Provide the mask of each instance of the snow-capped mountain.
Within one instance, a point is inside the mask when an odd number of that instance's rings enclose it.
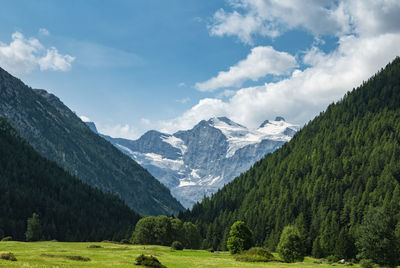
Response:
[[[231,181],[241,173],[249,169],[252,165],[266,154],[272,152],[291,139],[298,129],[298,126],[286,122],[281,116],[272,121],[267,120],[261,124],[259,128],[253,130],[232,121],[225,117],[217,117],[207,121],[203,120],[190,130],[179,131],[171,135],[155,131],[149,131],[137,140],[130,140],[103,136],[122,151],[130,156],[144,167],[155,177],[169,188],[171,192],[185,207],[189,208],[204,197],[216,192],[220,188]]]

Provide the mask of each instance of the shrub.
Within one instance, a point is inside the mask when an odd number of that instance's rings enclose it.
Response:
[[[1,239],[3,240],[0,241],[12,241],[13,237],[12,239],[12,236],[7,236]]]
[[[270,253],[268,249],[264,248],[257,247],[253,247],[248,250],[236,255],[234,259],[238,261],[249,262],[265,262],[270,261],[274,259],[274,256]]]
[[[182,243],[178,241],[174,241],[171,246],[172,249],[175,250],[183,250],[183,248],[184,248]]]
[[[374,263],[371,259],[364,259],[360,261],[360,267],[365,268],[374,268],[375,264]]]
[[[10,252],[8,253],[3,253],[0,255],[0,259],[2,259],[12,261],[17,261],[17,260],[14,254]]]
[[[326,257],[326,259],[330,264],[335,263],[339,261],[339,258],[337,256],[333,255],[328,255],[330,256]]]
[[[142,254],[143,255],[139,255],[136,259],[136,265],[140,265],[153,268],[166,268],[166,266],[162,265],[156,257],[152,256],[146,256]]]
[[[131,242],[127,239],[123,239],[119,242],[122,244],[131,244]]]
[[[286,262],[303,261],[304,257],[304,249],[303,240],[298,229],[294,226],[289,225],[284,228],[281,235],[279,243],[277,247],[277,250],[281,258]]]
[[[71,260],[80,261],[90,261],[90,258],[77,255],[78,256],[66,256],[64,257]]]
[[[98,245],[91,244],[93,245],[89,245],[88,248],[102,248],[102,246]]]

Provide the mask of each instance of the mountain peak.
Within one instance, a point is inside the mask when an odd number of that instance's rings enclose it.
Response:
[[[98,134],[98,131],[94,122],[88,121],[84,121],[84,122],[94,133]]]
[[[208,123],[212,126],[217,127],[217,126],[226,125],[234,127],[245,128],[247,128],[237,123],[226,117],[214,117],[210,119],[206,122]]]
[[[275,119],[275,121],[285,121],[285,119],[283,117],[279,116],[278,115]]]
[[[265,120],[259,127],[259,128],[263,128],[264,127],[271,122],[269,120]]]

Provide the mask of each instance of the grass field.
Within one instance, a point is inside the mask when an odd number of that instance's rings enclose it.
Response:
[[[138,255],[143,254],[156,256],[160,262],[170,268],[175,267],[187,268],[206,267],[272,267],[276,268],[285,267],[311,267],[316,268],[333,267],[332,265],[326,264],[318,264],[314,263],[314,259],[307,258],[301,263],[289,264],[277,262],[261,263],[248,263],[235,261],[233,257],[227,252],[212,253],[207,251],[199,250],[193,250],[173,251],[169,247],[157,246],[150,246],[128,245],[109,243],[76,243],[54,242],[36,242],[32,243],[16,242],[11,241],[9,242],[0,242],[0,253],[12,252],[18,260],[14,262],[0,259],[0,267],[33,267],[37,268],[52,267],[52,268],[61,267],[135,267],[135,259]],[[80,256],[91,259],[86,261],[69,259],[73,256]],[[89,248],[90,245],[97,245],[102,248]],[[345,265],[333,264],[340,267],[345,267]]]

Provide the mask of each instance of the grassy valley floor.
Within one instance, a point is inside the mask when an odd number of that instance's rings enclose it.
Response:
[[[76,243],[54,242],[36,242],[32,243],[18,242],[0,242],[0,254],[11,252],[15,255],[17,261],[0,260],[0,267],[33,267],[37,268],[58,267],[116,267],[120,268],[127,267],[140,267],[134,265],[136,257],[141,254],[157,256],[160,262],[170,268],[222,267],[272,267],[276,268],[285,267],[316,267],[321,268],[334,266],[327,264],[320,264],[314,263],[315,259],[307,258],[301,263],[290,264],[277,262],[261,263],[248,263],[235,261],[233,257],[227,252],[216,252],[212,253],[204,250],[193,250],[173,251],[169,247],[157,246],[149,246],[129,245],[109,243]],[[89,248],[93,245],[101,246],[98,248]],[[88,258],[91,260],[74,260]],[[338,264],[333,264],[337,266],[345,266]]]

